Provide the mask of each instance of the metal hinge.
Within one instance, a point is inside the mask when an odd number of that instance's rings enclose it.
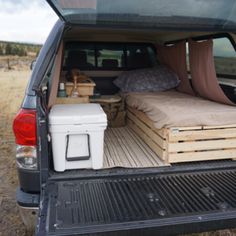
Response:
[[[42,86],[41,90],[44,94],[45,90],[46,92],[48,88],[46,87],[48,86]]]

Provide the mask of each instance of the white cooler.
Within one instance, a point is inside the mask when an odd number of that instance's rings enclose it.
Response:
[[[103,110],[99,104],[67,104],[65,105],[54,105],[51,110],[49,116],[49,128],[51,133],[54,167],[56,171],[64,171],[68,169],[81,169],[86,168],[99,169],[103,167],[103,155],[104,135],[104,131],[107,126],[107,117]]]

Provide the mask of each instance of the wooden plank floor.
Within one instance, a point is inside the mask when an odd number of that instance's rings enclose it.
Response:
[[[157,167],[166,165],[140,138],[134,131],[128,127],[123,127],[121,128],[109,128],[105,131],[104,144],[104,168],[112,168],[117,167],[134,168]]]

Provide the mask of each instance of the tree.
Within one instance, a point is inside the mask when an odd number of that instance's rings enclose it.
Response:
[[[20,47],[18,50],[18,51],[17,55],[21,57],[24,56],[25,56],[26,53],[23,47]]]
[[[11,53],[8,55],[18,55],[19,51],[19,47],[18,49],[17,45],[11,45]]]
[[[0,55],[4,55],[3,45],[0,45]]]
[[[5,54],[8,55],[12,55],[12,47],[10,43],[7,43],[5,49]]]

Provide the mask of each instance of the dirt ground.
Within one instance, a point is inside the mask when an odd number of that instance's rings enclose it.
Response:
[[[23,236],[28,235],[20,218],[18,208],[17,210],[15,199],[15,190],[18,184],[15,161],[14,157],[15,153],[14,144],[14,140],[12,132],[12,121],[14,116],[21,104],[25,89],[30,75],[30,71],[23,70],[19,71],[15,71],[13,70],[9,71],[5,70],[0,70],[0,140],[0,236]],[[236,230],[223,230],[225,231],[210,232],[210,233],[195,234],[193,235],[208,236],[231,236],[236,235]]]

